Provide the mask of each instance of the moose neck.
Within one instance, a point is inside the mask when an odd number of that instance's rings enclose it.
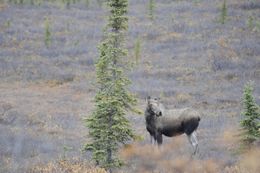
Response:
[[[151,109],[152,108],[147,107],[146,112],[145,110],[145,115],[146,121],[150,123],[151,124],[155,124],[156,115],[155,114]]]

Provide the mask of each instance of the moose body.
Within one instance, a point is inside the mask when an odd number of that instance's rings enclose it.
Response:
[[[198,145],[197,137],[195,132],[199,125],[200,117],[199,113],[191,108],[179,109],[162,110],[162,106],[158,99],[152,99],[148,96],[147,103],[147,107],[145,112],[146,126],[147,130],[157,143],[158,145],[162,145],[163,139],[162,135],[169,137],[178,136],[176,135],[186,134],[188,137],[189,142],[191,143],[194,149],[194,154],[196,153]]]

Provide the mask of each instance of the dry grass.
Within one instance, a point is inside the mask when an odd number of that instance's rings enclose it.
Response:
[[[178,103],[181,104],[188,102],[192,99],[191,95],[187,93],[177,93],[175,98]]]
[[[144,146],[146,147],[134,146],[136,147],[131,146],[131,147],[126,149],[123,153],[123,155],[128,161],[132,160],[131,161],[135,160],[135,163],[131,163],[132,168],[135,167],[134,172],[165,172],[198,173],[224,173],[222,172],[229,173],[256,173],[260,171],[260,166],[258,162],[258,158],[260,157],[260,150],[256,149],[248,152],[242,156],[238,162],[231,166],[227,166],[220,160],[215,160],[211,159],[203,160],[195,159],[183,156],[176,158],[168,158],[167,153],[171,151],[168,149],[161,151],[155,148]],[[130,170],[125,172],[131,172]]]
[[[7,4],[3,2],[0,2],[0,11],[4,10],[7,6]]]
[[[184,144],[184,140],[178,139],[173,142],[166,144],[161,148],[159,148],[156,146],[149,145],[145,145],[141,146],[137,144],[132,145],[127,147],[121,151],[121,156],[128,162],[130,162],[132,170],[126,170],[126,172],[165,172],[198,173],[203,173],[201,172],[209,173],[213,173],[220,172],[221,162],[212,159],[206,160],[200,160],[193,158],[181,151],[182,145]],[[174,151],[180,152],[174,156]]]
[[[179,39],[183,36],[182,35],[181,33],[174,32],[170,32],[172,33],[166,33],[158,37],[157,40],[159,42],[165,42],[177,39]]]
[[[260,149],[258,148],[256,148],[249,151],[244,154],[243,154],[241,158],[237,164],[229,167],[226,167],[224,172],[227,173],[255,173],[260,172],[259,157],[260,159]]]
[[[45,165],[39,165],[34,167],[30,169],[28,173],[106,173],[106,171],[104,169],[91,166],[81,161],[75,160],[73,161],[61,160],[55,163],[52,162]]]
[[[130,145],[121,150],[120,154],[126,161],[129,165],[127,167],[123,172],[152,172],[169,173],[167,172],[176,173],[255,173],[260,171],[260,166],[258,160],[260,157],[260,148],[255,148],[245,152],[240,155],[234,155],[237,159],[232,163],[224,159],[218,158],[212,158],[202,159],[199,155],[205,151],[201,151],[195,156],[190,155],[189,151],[183,149],[186,142],[185,138],[177,137],[171,142],[165,143],[160,149],[155,145],[149,145],[151,144],[144,145],[136,144]],[[230,127],[222,133],[216,138],[215,143],[221,148],[226,148],[222,152],[229,151],[236,151],[239,143],[239,132],[237,127]],[[199,150],[203,150],[202,145]]]
[[[220,143],[224,145],[234,145],[238,143],[239,141],[239,132],[240,132],[238,128],[230,127],[230,128],[225,130],[221,136],[219,140]]]

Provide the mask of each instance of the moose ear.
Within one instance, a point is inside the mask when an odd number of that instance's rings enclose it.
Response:
[[[156,101],[160,101],[160,98],[159,97],[155,97],[154,100]]]
[[[149,95],[146,99],[146,101],[149,105],[151,97]]]
[[[157,117],[162,116],[162,112],[160,111],[157,116]]]

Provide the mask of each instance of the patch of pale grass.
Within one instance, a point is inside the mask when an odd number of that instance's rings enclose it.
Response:
[[[134,172],[162,172],[169,173],[167,172],[198,173],[203,173],[201,172],[210,173],[215,173],[220,172],[222,166],[221,162],[212,159],[204,160],[199,160],[194,157],[193,159],[189,154],[184,154],[179,153],[177,154],[174,152],[182,152],[181,149],[184,143],[184,139],[179,138],[171,142],[164,144],[160,149],[156,146],[150,145],[140,145],[136,144],[130,145],[123,149],[120,154],[131,166],[135,168]]]
[[[238,62],[240,60],[240,56],[239,58],[238,54],[231,46],[230,40],[229,40],[226,38],[220,37],[217,41],[218,45],[222,47],[223,55],[222,57],[225,57],[235,62]]]
[[[175,141],[164,143],[160,149],[155,145],[148,144],[142,145],[136,143],[128,146],[124,148],[120,151],[120,155],[126,162],[129,166],[126,172],[164,172],[166,173],[171,172],[194,173],[253,173],[260,172],[259,157],[260,159],[260,149],[256,148],[248,151],[240,155],[240,159],[232,165],[226,164],[223,160],[210,158],[204,160],[197,157],[192,157],[188,154],[183,154],[188,151],[181,151],[185,142],[183,138],[175,138]],[[238,144],[237,132],[236,128],[230,128],[225,131],[215,142],[220,145],[224,145],[224,147],[233,148]]]
[[[238,128],[234,127],[231,127],[224,130],[224,132],[214,141],[216,142],[221,146],[225,147],[226,149],[231,150],[236,148],[237,144],[239,144],[239,132],[240,132]]]
[[[69,161],[67,160],[61,160],[57,162],[51,162],[47,164],[43,165],[38,165],[30,169],[28,173],[106,173],[106,171],[104,169],[96,167],[89,165],[82,161],[76,160]]]
[[[248,151],[241,156],[241,158],[237,164],[227,167],[224,170],[225,173],[256,173],[260,172],[260,166],[259,162],[260,154],[260,150],[259,148],[255,148]]]
[[[173,32],[169,32],[171,33],[166,33],[161,35],[161,36],[158,37],[156,41],[163,42],[171,41],[172,40],[177,39],[181,39],[182,38],[182,34],[181,33]]]
[[[45,83],[47,83],[47,86],[52,87],[54,87],[59,86],[63,84],[63,82],[58,80],[49,80]]]
[[[184,103],[189,102],[192,98],[192,96],[190,94],[186,93],[177,93],[175,98],[178,103]]]
[[[4,2],[0,2],[0,11],[5,10],[3,9],[7,8],[7,4]]]
[[[260,158],[260,148],[250,150],[242,155],[239,161],[230,166],[225,166],[222,160],[218,160],[212,159],[201,160],[195,157],[194,158],[178,154],[178,156],[174,155],[174,157],[169,157],[173,150],[177,149],[183,145],[181,141],[168,144],[162,149],[158,149],[156,146],[148,145],[140,145],[134,144],[129,146],[122,150],[120,154],[126,161],[130,161],[131,167],[135,168],[134,172],[162,172],[169,173],[167,172],[198,173],[253,173],[260,172],[259,158]],[[231,129],[230,131],[224,134],[224,139],[226,142],[235,140],[232,136],[233,133]]]

